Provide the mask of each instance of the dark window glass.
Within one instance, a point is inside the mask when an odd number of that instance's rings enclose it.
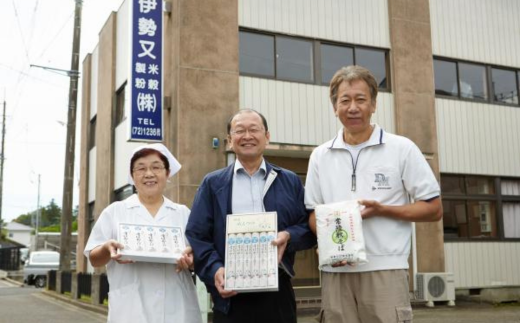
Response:
[[[435,93],[439,95],[449,96],[453,96],[457,97],[458,95],[457,78],[456,63],[447,61],[438,60],[434,59],[434,69],[435,89]]]
[[[484,66],[472,64],[464,63],[459,63],[459,75],[460,97],[465,98],[487,100],[488,97],[486,85],[486,72]]]
[[[468,205],[469,233],[469,238],[497,237],[496,215],[495,208],[495,203],[488,201],[468,201]]]
[[[275,77],[274,50],[274,37],[272,36],[246,32],[241,31],[239,39],[240,55],[239,67],[241,73],[258,75],[270,77]]]
[[[442,176],[441,181],[441,190],[443,194],[464,194],[465,192],[464,177],[460,176]]]
[[[321,70],[322,84],[329,84],[334,74],[342,67],[354,64],[353,55],[353,49],[348,47],[344,47],[332,45],[322,44],[321,47]]]
[[[443,216],[444,234],[446,238],[451,238],[468,237],[468,222],[467,218],[466,205],[464,200],[443,200],[443,210],[444,214]]]
[[[516,80],[516,76],[514,71],[492,68],[492,81],[493,101],[498,102],[512,104],[518,104],[518,88]]]
[[[494,179],[492,178],[486,177],[470,176],[466,176],[467,195],[488,195],[495,194]]]
[[[376,79],[379,85],[379,88],[387,88],[386,62],[385,55],[385,51],[379,50],[356,48],[355,64],[362,66],[368,69],[372,72]]]
[[[120,201],[124,200],[130,196],[134,193],[133,188],[133,186],[129,185],[126,186],[115,191],[115,201]]]
[[[95,117],[90,120],[89,134],[89,146],[88,144],[89,150],[95,147],[96,145],[96,117]]]
[[[124,119],[125,117],[125,105],[126,89],[126,85],[125,83],[116,94],[116,105],[115,122],[115,126],[119,125]]]
[[[286,80],[306,82],[311,82],[314,80],[313,71],[313,60],[312,43],[308,41],[285,37],[276,37],[276,59],[277,57],[276,72],[277,78]]]
[[[90,204],[89,202],[87,213],[88,211],[88,216],[87,220],[88,224],[88,233],[90,233],[94,225],[95,221],[95,216],[94,211],[95,213],[95,202],[91,202]]]

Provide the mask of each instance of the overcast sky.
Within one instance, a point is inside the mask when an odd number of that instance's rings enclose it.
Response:
[[[66,129],[69,83],[68,77],[38,68],[30,68],[30,64],[40,65],[69,70],[71,62],[72,36],[75,0],[0,0],[0,108],[6,101],[6,126],[2,216],[3,222],[8,222],[22,214],[35,210],[37,206],[38,186],[38,174],[41,174],[40,197],[40,205],[45,207],[53,198],[61,208],[62,199]],[[86,54],[92,52],[98,41],[98,34],[111,11],[116,11],[124,0],[83,0],[80,65]],[[74,198],[74,206],[78,204],[79,182],[79,156],[76,155],[75,163]],[[78,109],[77,116],[81,115],[81,91],[78,97]],[[78,143],[79,136],[75,135]],[[81,129],[78,122],[77,129]]]

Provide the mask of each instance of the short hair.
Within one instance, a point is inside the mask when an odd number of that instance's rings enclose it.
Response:
[[[352,65],[340,68],[334,75],[331,80],[330,85],[329,94],[332,105],[335,106],[337,99],[339,86],[344,82],[348,82],[349,84],[353,81],[360,80],[365,81],[369,87],[372,103],[376,102],[378,91],[378,85],[376,80],[373,74],[367,69],[361,66],[355,65]]]
[[[268,127],[266,119],[261,113],[253,109],[240,109],[240,110],[233,114],[229,119],[227,125],[227,134],[230,135],[231,133],[231,124],[234,117],[240,114],[247,113],[255,113],[260,116],[261,119],[266,132],[268,131]]]
[[[133,172],[133,168],[136,161],[140,158],[146,157],[150,155],[157,155],[162,161],[166,170],[169,171],[170,169],[170,165],[168,160],[167,157],[162,154],[158,151],[154,149],[147,148],[143,148],[135,153],[132,157],[130,163],[130,174],[134,173]]]

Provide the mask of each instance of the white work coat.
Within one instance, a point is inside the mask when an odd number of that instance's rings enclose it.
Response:
[[[109,305],[108,322],[134,323],[201,323],[202,319],[199,307],[194,284],[189,271],[185,270],[179,273],[175,273],[175,265],[154,263],[139,262],[128,264],[120,264],[111,259],[106,266],[109,285]],[[84,252],[88,259],[91,250],[111,239],[117,240],[117,229],[120,222],[126,223],[150,225],[175,226],[182,227],[184,232],[190,211],[186,206],[174,203],[165,197],[164,202],[154,218],[140,202],[135,194],[125,200],[111,204],[103,211],[92,230]]]

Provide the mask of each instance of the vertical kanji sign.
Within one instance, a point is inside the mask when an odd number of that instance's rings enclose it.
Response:
[[[131,70],[128,82],[130,93],[129,141],[162,141],[163,137],[163,78],[163,43],[163,19],[162,0],[132,0],[130,25],[131,53],[130,66]]]

